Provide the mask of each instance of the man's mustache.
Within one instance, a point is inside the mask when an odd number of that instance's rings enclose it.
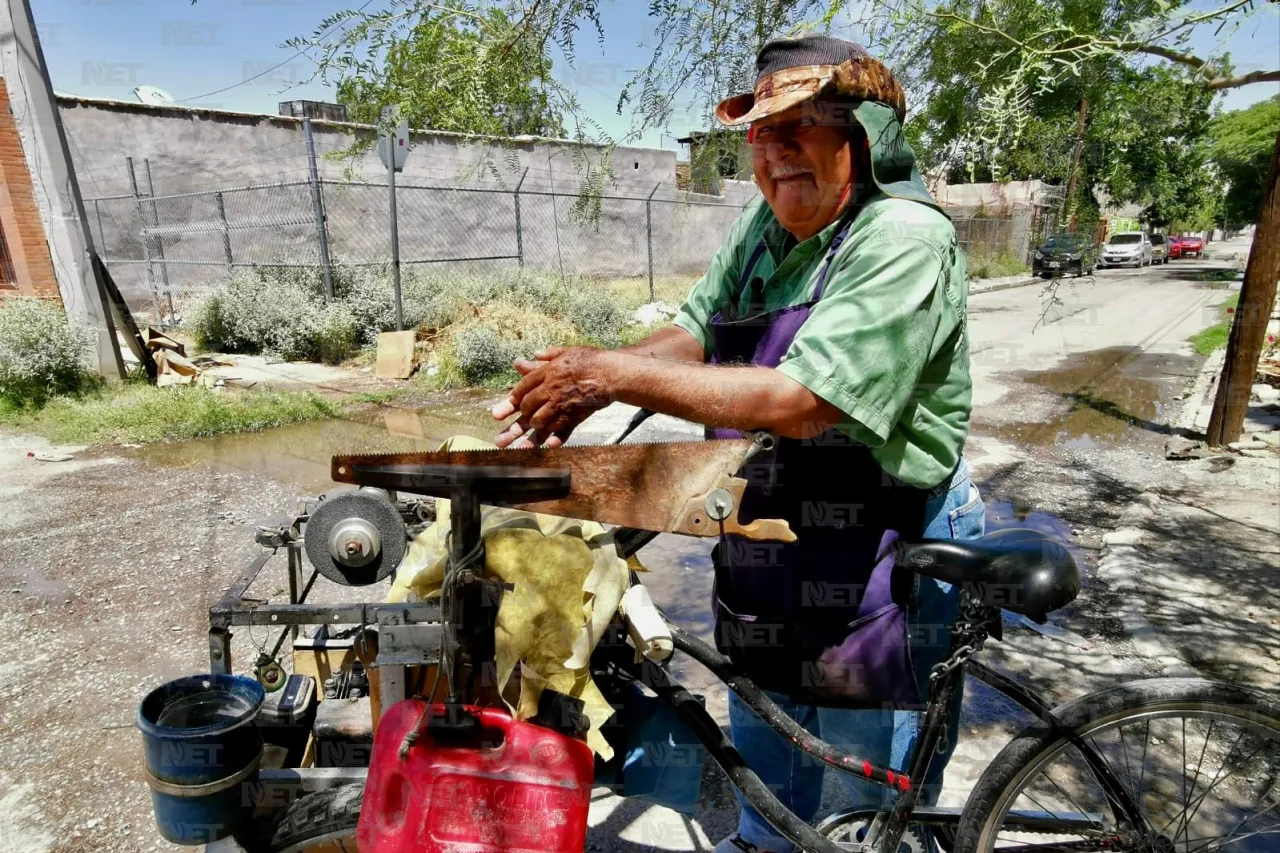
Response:
[[[769,170],[769,178],[772,180],[781,180],[803,175],[812,176],[813,172],[812,168],[789,162],[776,163],[771,164]]]

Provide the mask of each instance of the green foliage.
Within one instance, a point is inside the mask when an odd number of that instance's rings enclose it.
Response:
[[[532,135],[564,136],[563,124],[546,87],[551,78],[552,62],[534,41],[514,38],[515,24],[501,8],[474,6],[474,13],[459,5],[456,12],[422,5],[400,27],[372,16],[367,33],[359,26],[346,38],[347,52],[339,54],[331,70],[338,76],[337,98],[356,122],[379,124],[383,107],[398,107],[411,127],[500,136]],[[357,59],[355,38],[367,34],[381,54],[381,63]],[[314,37],[323,39],[336,32],[336,27],[320,27]]]
[[[261,353],[287,360],[310,360],[337,363],[353,355],[361,342],[361,331],[354,312],[341,303],[325,304],[315,284],[287,269],[254,268],[238,270],[226,285],[200,302],[192,313],[191,330],[203,349],[230,352]]]
[[[418,329],[422,338],[447,354],[450,361],[435,384],[443,388],[487,382],[510,368],[511,361],[554,345],[581,344],[615,347],[629,316],[624,303],[641,297],[601,282],[560,278],[551,274],[515,269],[486,273],[408,269],[401,278],[405,327]],[[192,311],[191,330],[202,348],[230,352],[268,353],[285,359],[315,360],[337,363],[376,343],[378,333],[395,329],[393,290],[388,269],[380,267],[338,267],[333,270],[334,301],[327,305],[321,297],[321,281],[315,271],[270,267],[238,272],[226,285],[209,296]]]
[[[300,421],[341,415],[340,405],[312,393],[241,391],[215,391],[199,387],[156,388],[148,385],[128,385],[76,399],[58,397],[39,411],[7,416],[10,422],[43,435],[55,442],[80,444],[137,443],[195,438],[235,432],[255,431]]]
[[[1264,186],[1277,136],[1280,132],[1280,94],[1248,108],[1224,113],[1214,119],[1210,131],[1209,156],[1223,179],[1231,185],[1225,196],[1223,212],[1232,225],[1256,222],[1261,209]]]
[[[896,57],[895,70],[912,91],[928,95],[927,107],[912,119],[908,134],[917,144],[925,170],[937,167],[955,180],[1042,178],[1061,185],[1076,179],[1077,197],[1069,201],[1075,210],[1087,205],[1096,188],[1114,203],[1138,202],[1154,224],[1208,224],[1215,214],[1222,191],[1221,177],[1206,168],[1209,109],[1214,92],[1250,83],[1253,75],[1235,76],[1222,46],[1251,15],[1262,13],[1264,4],[1231,2],[1205,8],[1174,0],[1078,0],[1049,4],[1023,0],[947,0],[935,5],[913,0],[877,0],[871,19],[881,24],[883,52]],[[1072,175],[1081,100],[1088,105],[1079,172]],[[1198,56],[1189,50],[1193,38],[1204,53]]]
[[[586,337],[590,341],[607,348],[618,347],[618,333],[628,319],[620,305],[608,294],[598,289],[575,289],[564,302],[564,314]]]
[[[968,269],[970,279],[978,279],[995,278],[1020,274],[1028,271],[1028,266],[1023,259],[1006,250],[998,253],[978,253],[968,256]]]
[[[50,397],[79,393],[92,385],[97,379],[86,371],[85,358],[93,341],[93,332],[69,322],[64,310],[56,304],[32,298],[9,297],[0,300],[0,400],[7,400],[10,408],[43,405]]]
[[[459,331],[454,337],[452,351],[459,373],[468,383],[477,384],[510,368],[516,355],[509,342],[504,340],[497,331],[485,324],[480,324]]]
[[[1233,311],[1237,307],[1239,296],[1234,295],[1219,306],[1224,319],[1220,322],[1203,330],[1188,339],[1198,354],[1207,356],[1218,350],[1226,347],[1230,332],[1232,321],[1232,315],[1229,310]]]

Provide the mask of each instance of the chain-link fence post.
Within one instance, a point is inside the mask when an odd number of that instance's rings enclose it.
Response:
[[[519,181],[514,192],[514,202],[515,224],[518,266],[522,268],[524,264],[522,225],[521,214],[520,191],[528,172],[527,166],[523,171]]]
[[[162,238],[157,234],[155,238],[157,256],[160,263],[161,275],[169,310],[169,323],[176,323],[172,292],[163,246]],[[149,162],[149,158],[144,158],[144,169],[147,179],[148,197],[154,199],[154,189]],[[152,224],[158,228],[160,224],[157,206],[153,200],[149,202],[152,217]]]
[[[313,134],[310,119],[304,117],[303,126],[307,149],[310,188],[315,214],[315,224],[318,240],[321,266],[326,300],[332,300],[334,295],[333,291],[331,265],[329,252],[321,183],[319,182]]]
[[[654,271],[653,264],[653,241],[651,211],[651,202],[654,195],[662,184],[657,182],[646,200],[646,222],[648,278],[650,303],[655,301]]]
[[[233,270],[233,255],[229,232],[229,228],[226,217],[223,193],[219,191],[215,193],[215,203],[220,225],[224,256],[229,276]]]
[[[394,131],[390,134],[387,152],[387,167],[390,204],[390,228],[392,275],[395,305],[396,331],[404,331],[398,225],[395,168],[395,147],[396,136]]]
[[[131,156],[126,156],[126,164],[131,190],[140,224],[140,236],[145,258],[147,282],[152,292],[154,309],[159,313],[160,294],[156,285],[149,241],[147,237],[146,217],[138,188],[134,164]]]

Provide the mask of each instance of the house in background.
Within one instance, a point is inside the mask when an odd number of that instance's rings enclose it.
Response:
[[[746,130],[721,130],[693,132],[686,137],[677,140],[680,144],[689,146],[690,182],[689,190],[695,192],[721,196],[724,180],[751,181],[753,176],[751,146],[746,142]]]

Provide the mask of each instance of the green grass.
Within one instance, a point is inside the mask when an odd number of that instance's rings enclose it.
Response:
[[[1029,271],[1027,264],[1020,258],[1007,251],[995,254],[973,254],[968,259],[968,266],[970,279],[978,279],[995,278],[1021,274]]]
[[[1239,297],[1237,293],[1219,305],[1220,311],[1223,321],[1211,326],[1192,336],[1188,339],[1197,353],[1201,355],[1207,356],[1218,350],[1226,347],[1234,314],[1228,313],[1228,309],[1233,309],[1237,306]]]
[[[351,403],[380,405],[400,400],[412,393],[413,388],[406,386],[385,389],[369,392],[357,392],[349,395],[346,400]]]
[[[210,390],[200,387],[157,388],[149,386],[125,385],[78,398],[57,398],[40,409],[18,409],[10,405],[0,407],[0,421],[42,435],[57,443],[78,444],[144,443],[204,437],[227,433],[255,431],[290,423],[339,416],[343,410],[339,404],[309,392]]]

